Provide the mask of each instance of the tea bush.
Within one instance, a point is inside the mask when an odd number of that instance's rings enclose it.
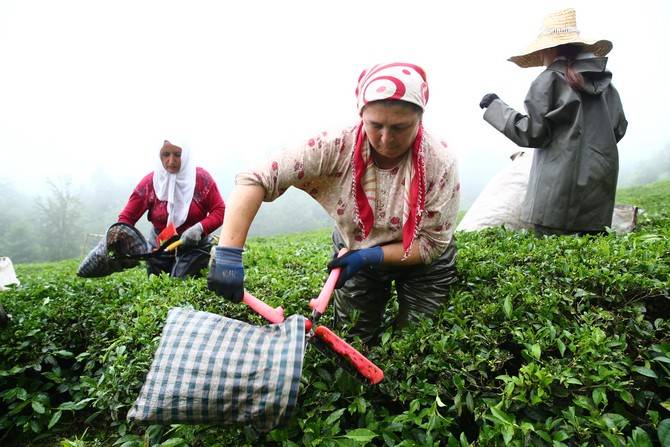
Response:
[[[621,191],[617,202],[633,203],[644,209],[636,233],[581,238],[555,237],[542,239],[500,228],[457,234],[459,282],[449,294],[449,304],[438,317],[402,331],[393,331],[392,322],[397,303],[391,303],[380,345],[365,353],[385,371],[385,380],[376,387],[364,387],[335,366],[332,360],[309,348],[306,354],[297,413],[288,425],[262,435],[247,427],[222,427],[203,425],[139,426],[126,422],[125,415],[136,398],[156,347],[169,308],[184,305],[261,325],[263,321],[244,306],[228,303],[207,290],[205,280],[173,280],[164,276],[148,278],[141,267],[99,279],[76,278],[77,261],[15,266],[23,285],[0,295],[11,320],[0,332],[0,445],[121,446],[217,446],[234,445],[337,446],[376,445],[645,446],[670,444],[670,181]],[[327,275],[324,267],[331,254],[328,230],[302,234],[250,240],[245,257],[248,290],[273,306],[283,305],[287,314],[308,314],[307,301],[317,295]],[[330,310],[321,322],[332,327]]]

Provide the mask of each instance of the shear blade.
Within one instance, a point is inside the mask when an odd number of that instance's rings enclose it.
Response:
[[[316,337],[311,337],[309,341],[315,348],[327,357],[334,361],[336,364],[348,374],[359,382],[366,385],[370,385],[370,381],[365,377],[350,363],[331,348],[329,344]]]

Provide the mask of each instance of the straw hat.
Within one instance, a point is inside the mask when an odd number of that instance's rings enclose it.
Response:
[[[605,40],[591,40],[580,37],[580,33],[576,22],[576,13],[574,9],[565,9],[548,14],[544,19],[542,28],[537,38],[518,55],[510,57],[508,60],[523,68],[539,66],[543,66],[543,61],[541,53],[542,50],[565,44],[577,44],[583,47],[582,51],[591,52],[596,56],[604,56],[610,52],[613,46],[611,41]]]

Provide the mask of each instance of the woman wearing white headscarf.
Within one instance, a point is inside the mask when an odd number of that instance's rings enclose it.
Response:
[[[158,274],[165,271],[174,277],[196,276],[208,265],[211,240],[209,235],[223,223],[225,206],[215,181],[205,169],[195,166],[190,156],[190,149],[186,146],[180,147],[165,139],[159,153],[159,162],[155,170],[144,177],[133,191],[128,202],[119,216],[118,222],[134,225],[147,210],[147,217],[153,226],[149,243],[156,248],[156,236],[170,223],[174,225],[182,243],[181,247],[174,252],[162,254],[147,260],[147,269],[149,274]]]
[[[375,343],[381,329],[382,318],[394,283],[398,294],[399,308],[397,326],[403,326],[438,311],[446,301],[449,285],[455,281],[455,247],[452,236],[459,203],[459,184],[455,157],[446,144],[423,129],[422,118],[428,98],[428,87],[424,70],[416,65],[407,63],[378,64],[360,74],[356,93],[361,121],[356,125],[332,135],[322,132],[299,147],[283,151],[259,169],[239,174],[229,202],[229,213],[222,229],[220,242],[208,279],[208,287],[221,295],[238,301],[243,297],[244,271],[242,261],[243,248],[250,225],[262,201],[273,201],[291,186],[302,189],[318,201],[334,220],[336,228],[333,234],[334,249],[347,248],[349,252],[329,264],[329,268],[342,268],[334,302],[336,320],[353,324],[350,335],[360,336],[365,343]],[[360,317],[353,323],[351,317],[356,311]]]

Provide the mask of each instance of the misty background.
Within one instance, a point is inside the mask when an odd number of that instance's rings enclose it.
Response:
[[[322,130],[335,130],[357,123],[354,91],[359,72],[374,63],[399,60],[415,62],[427,69],[430,97],[423,121],[430,132],[443,138],[459,156],[463,210],[469,206],[490,178],[503,168],[517,147],[483,121],[478,103],[484,93],[493,92],[521,111],[529,85],[543,68],[521,69],[506,60],[534,40],[548,11],[574,6],[583,37],[610,40],[615,44],[608,63],[629,121],[628,132],[620,144],[620,186],[643,184],[670,176],[670,134],[664,115],[670,95],[663,85],[670,64],[665,56],[670,41],[665,30],[670,20],[670,2],[657,0],[635,6],[626,1],[516,1],[512,3],[476,0],[465,3],[389,0],[322,2],[296,1],[270,2],[166,1],[4,0],[0,4],[0,151],[0,256],[10,256],[14,262],[46,261],[83,256],[117,217],[137,182],[157,165],[159,148],[166,137],[191,147],[193,159],[213,175],[225,200],[233,188],[235,173],[252,167],[282,148],[300,143]],[[276,201],[262,206],[250,235],[265,235],[301,231],[332,224],[318,204],[294,188]],[[146,234],[149,224],[144,216],[137,226]]]

